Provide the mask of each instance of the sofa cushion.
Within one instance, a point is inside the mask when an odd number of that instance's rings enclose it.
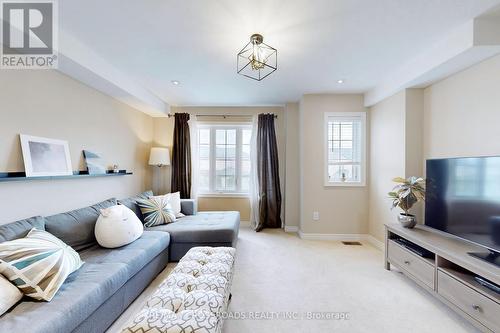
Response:
[[[117,249],[104,249],[97,246],[84,250],[80,254],[82,259],[86,261],[85,265],[75,273],[71,274],[51,302],[47,303],[24,301],[3,316],[0,321],[0,332],[34,332],[39,333],[43,332],[60,333],[71,332],[123,286],[130,279],[153,259],[168,247],[169,241],[169,235],[163,232],[144,232],[143,236],[133,243]],[[30,323],[36,323],[35,327]]]
[[[139,206],[137,205],[137,201],[140,199],[147,199],[151,196],[153,196],[153,192],[151,191],[146,191],[134,197],[132,197],[118,200],[118,203],[127,207],[133,211],[139,218],[144,223],[144,219],[141,211]]]
[[[45,227],[47,231],[51,233],[76,250],[80,251],[96,243],[94,232],[95,225],[100,213],[100,209],[108,208],[117,204],[116,198],[112,198],[94,205],[64,213],[51,216],[45,218],[46,222]]]
[[[147,228],[147,230],[164,231],[170,233],[171,243],[232,243],[237,237],[239,228],[240,218],[239,212],[227,211],[229,212],[201,212],[196,215],[191,215],[180,218],[174,223]]]
[[[169,246],[170,239],[170,235],[167,233],[155,231],[145,231],[141,237],[132,243],[122,247],[113,249],[109,249],[103,248],[97,245],[85,250],[80,253],[82,259],[87,263],[93,263],[97,264],[108,263],[125,263],[130,276],[134,275],[149,262]]]
[[[126,264],[122,263],[110,263],[108,264],[86,264],[79,270],[70,276],[62,286],[57,295],[49,303],[41,302],[24,301],[3,316],[0,322],[0,332],[50,332],[57,333],[70,332],[82,322],[129,279]]]
[[[240,219],[239,212],[223,211],[225,212],[201,212],[196,215],[191,215],[180,218],[174,223],[147,228],[146,230],[164,231],[170,233],[171,238],[169,251],[170,261],[178,261],[187,251],[193,247],[204,245],[209,246],[235,246],[238,238]]]
[[[2,225],[0,227],[0,243],[3,242],[25,237],[33,227],[39,230],[45,230],[45,217],[38,216]]]
[[[181,199],[181,213],[184,215],[196,215],[197,213],[197,203],[196,199]]]

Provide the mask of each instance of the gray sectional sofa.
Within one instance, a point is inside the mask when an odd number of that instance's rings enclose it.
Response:
[[[146,192],[135,197],[121,200],[111,199],[89,207],[47,217],[36,217],[7,224],[0,225],[0,242],[23,237],[34,227],[50,232],[78,251],[85,264],[77,271],[70,275],[51,302],[40,302],[25,298],[18,304],[0,317],[0,332],[66,333],[71,332],[104,332],[166,266],[169,261],[178,261],[191,247],[204,245],[213,246],[236,246],[240,221],[238,212],[205,212],[197,213],[195,200],[182,200],[182,211],[186,216],[171,224],[146,229],[141,238],[130,244],[116,249],[104,249],[97,244],[94,235],[94,226],[99,214],[99,209],[114,205],[118,202],[129,207],[142,219],[142,215],[136,204],[137,199],[149,196],[152,192]]]
[[[197,246],[235,246],[237,238],[239,225],[239,212],[201,212],[195,215],[188,215],[179,219],[179,221],[174,223],[147,228],[150,231],[161,231],[170,233],[170,244],[169,255],[170,261],[179,261],[190,248]]]
[[[197,246],[236,246],[238,235],[240,220],[239,212],[234,211],[214,212],[198,212],[197,209],[196,201],[191,199],[181,199],[181,212],[187,216],[178,219],[175,223],[146,228],[147,231],[160,231],[170,233],[169,261],[179,261],[190,248]],[[138,196],[118,201],[119,203],[131,208],[142,221],[142,215],[139,208],[136,203],[137,199],[151,196],[152,192],[148,191],[143,193]]]

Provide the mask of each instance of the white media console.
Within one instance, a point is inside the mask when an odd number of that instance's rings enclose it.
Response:
[[[422,225],[418,225],[413,229],[404,228],[398,224],[386,224],[385,253],[385,268],[390,270],[391,264],[465,318],[483,332],[500,332],[500,295],[477,282],[474,277],[479,276],[500,286],[500,268],[468,254],[470,252],[484,252],[485,249],[461,239]],[[399,238],[409,241],[431,252],[430,258],[425,258],[414,253],[395,241]]]

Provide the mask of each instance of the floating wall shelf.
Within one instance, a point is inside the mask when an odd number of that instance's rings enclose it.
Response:
[[[111,177],[131,175],[134,173],[130,172],[126,172],[126,170],[121,170],[117,173],[109,172],[105,174],[90,174],[86,171],[75,171],[73,175],[55,176],[31,177],[26,177],[25,172],[16,172],[0,173],[0,182],[28,181],[39,180],[47,180],[70,179],[90,178],[101,177]]]

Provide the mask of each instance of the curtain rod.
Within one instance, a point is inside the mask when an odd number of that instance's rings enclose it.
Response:
[[[225,118],[230,117],[250,117],[253,115],[240,115],[222,114],[197,114],[193,116],[200,117],[221,117]],[[170,118],[174,116],[174,114],[170,114],[169,112],[168,117]],[[274,118],[276,119],[279,117],[275,114],[274,113]]]

